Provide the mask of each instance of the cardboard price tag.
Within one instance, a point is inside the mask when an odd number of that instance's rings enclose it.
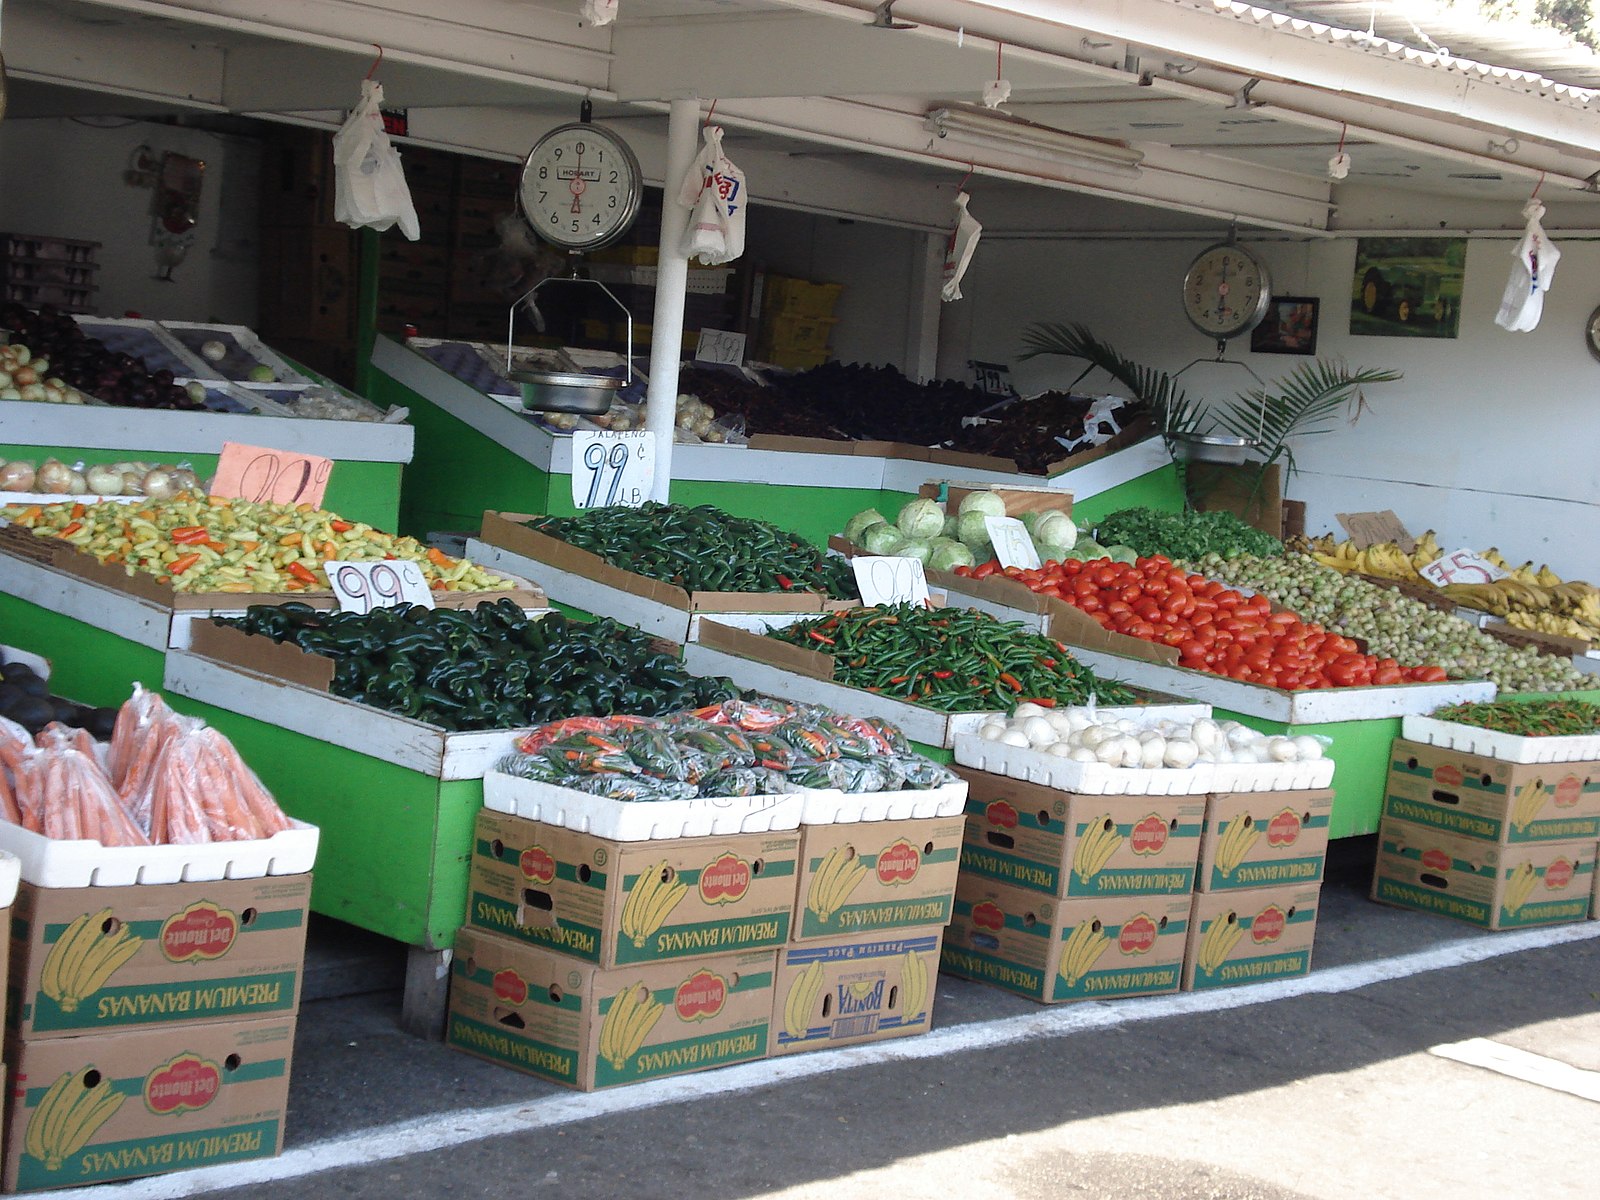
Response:
[[[390,560],[371,562],[344,562],[335,560],[325,562],[324,567],[342,612],[365,613],[377,608],[406,604],[418,604],[430,609],[435,607],[433,594],[417,563],[404,560]]]
[[[738,366],[743,363],[746,347],[746,335],[738,332],[704,328],[700,332],[694,356],[695,361]]]
[[[865,606],[872,606],[905,603],[926,606],[931,600],[923,564],[915,558],[892,556],[857,556],[851,559],[862,601]]]
[[[1017,518],[986,516],[985,523],[996,557],[1002,567],[1016,567],[1022,569],[1039,569],[1041,562],[1037,550],[1022,522]]]
[[[573,433],[572,499],[574,506],[580,509],[611,505],[640,506],[649,498],[654,477],[656,442],[656,433],[642,430],[624,432],[579,430]]]
[[[1443,555],[1420,568],[1418,574],[1439,587],[1455,584],[1471,584],[1492,582],[1505,577],[1508,573],[1469,550],[1460,550]]]
[[[224,441],[210,495],[219,497],[297,505],[304,502],[320,509],[333,464],[328,458]]]
[[[1389,510],[1349,514],[1341,513],[1335,514],[1338,522],[1346,531],[1358,549],[1365,549],[1382,542],[1393,542],[1408,554],[1415,550],[1416,543],[1396,514]]]

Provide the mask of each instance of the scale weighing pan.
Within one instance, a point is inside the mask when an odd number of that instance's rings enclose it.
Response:
[[[530,299],[537,290],[556,277],[549,277],[538,282],[511,306],[506,347],[506,378],[521,385],[523,407],[528,410],[593,415],[603,414],[610,409],[618,391],[632,380],[632,339],[633,323],[631,312],[599,281],[577,277],[561,278],[561,282],[590,284],[598,288],[624,313],[627,323],[627,341],[624,376],[620,377],[593,374],[576,369],[562,370],[514,369],[512,365],[514,320],[517,307]],[[557,355],[567,357],[557,350]]]

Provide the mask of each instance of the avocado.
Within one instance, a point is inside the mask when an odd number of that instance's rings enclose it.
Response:
[[[54,707],[48,700],[39,697],[27,696],[14,708],[11,717],[31,735],[35,735],[54,719]]]
[[[112,736],[119,710],[114,707],[99,707],[88,711],[84,726],[97,741],[109,741]]]

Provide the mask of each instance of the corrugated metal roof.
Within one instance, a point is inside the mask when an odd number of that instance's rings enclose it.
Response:
[[[1586,103],[1600,87],[1600,56],[1557,30],[1518,21],[1488,21],[1473,7],[1402,0],[1275,0],[1268,7],[1216,0],[1209,4],[1198,5],[1255,24],[1289,30],[1317,40],[1362,47],[1381,54],[1511,84]]]

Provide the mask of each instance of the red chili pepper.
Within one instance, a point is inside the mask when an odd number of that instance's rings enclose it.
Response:
[[[1056,706],[1057,702],[1054,698],[1046,697],[1036,697],[1026,701],[1044,708],[1052,708]]]
[[[953,677],[953,672],[949,670],[935,670],[932,672],[933,678],[941,680]]]
[[[335,519],[330,522],[330,528],[335,532],[341,533],[346,532],[354,528],[354,523],[339,519]]]
[[[814,630],[808,631],[809,638],[820,643],[831,646],[836,644],[835,639],[824,635]]]
[[[300,562],[288,564],[287,571],[291,576],[303,583],[314,583],[316,579],[314,574]]]
[[[201,556],[198,552],[178,557],[169,567],[170,574],[175,575],[180,574],[186,571],[198,562]]]
[[[1020,682],[1011,674],[1007,672],[1002,672],[998,677],[1000,682],[1017,692],[1022,690]]]
[[[888,681],[889,684],[894,685],[902,684],[908,681],[910,677],[906,675],[898,675],[900,676],[891,677]]]
[[[775,577],[780,586],[785,589],[792,589],[793,583],[792,579],[782,574],[777,574]]]
[[[200,526],[191,526],[189,527],[178,527],[171,531],[169,538],[174,544],[183,545],[202,543],[210,539],[210,534],[207,528]]]

